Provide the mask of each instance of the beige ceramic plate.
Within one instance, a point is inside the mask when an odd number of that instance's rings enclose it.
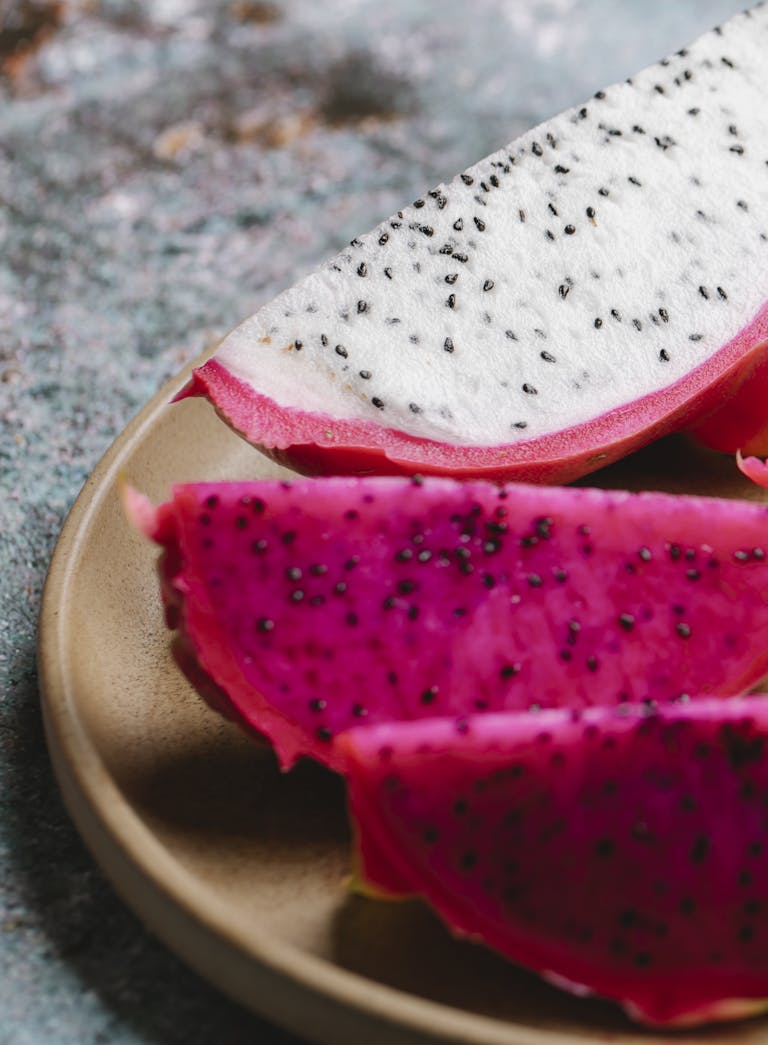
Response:
[[[281,776],[271,755],[207,709],[181,677],[169,656],[154,570],[155,550],[126,524],[115,490],[119,471],[157,501],[165,497],[173,480],[278,475],[281,471],[229,432],[202,400],[166,405],[185,377],[163,389],[116,442],[85,487],[66,524],[50,569],[41,618],[40,661],[45,716],[51,754],[67,805],[84,838],[122,896],[156,934],[193,967],[243,1004],[309,1039],[339,1045],[451,1042],[515,1045],[648,1044],[649,1036],[633,1028],[612,1005],[566,997],[479,947],[454,941],[434,918],[417,903],[386,904],[348,894],[344,884],[349,868],[349,835],[340,780],[308,763]],[[672,441],[600,476],[601,483],[702,491],[734,496],[759,496],[737,474],[732,463]],[[712,1041],[744,1044],[766,1042],[768,1023],[755,1021],[712,1032]],[[710,1033],[654,1039],[689,1045],[710,1038]]]

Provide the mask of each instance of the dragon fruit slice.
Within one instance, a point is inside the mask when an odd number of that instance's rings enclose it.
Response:
[[[690,429],[705,444],[727,452],[768,453],[768,109],[765,104],[765,55],[768,50],[768,7],[757,6],[628,81],[598,92],[588,103],[556,116],[400,211],[236,328],[181,395],[207,395],[222,417],[249,440],[302,472],[413,472],[562,482],[588,472],[672,430]]]
[[[355,822],[360,873],[376,891],[423,895],[455,933],[484,943],[577,994],[595,993],[622,1002],[631,1017],[656,1025],[687,1025],[748,1015],[768,1008],[768,826],[764,799],[768,791],[768,701],[742,699],[702,701],[652,712],[631,707],[493,714],[459,721],[436,719],[359,728],[337,739],[348,780],[350,811]]]
[[[560,704],[565,697],[572,706],[668,700],[720,691],[736,693],[752,687],[768,670],[768,561],[762,546],[768,524],[768,504],[595,490],[392,477],[187,484],[174,488],[173,499],[155,509],[138,493],[128,494],[129,511],[140,528],[165,548],[160,565],[169,626],[178,630],[177,655],[183,669],[214,706],[270,738],[284,768],[304,753],[336,768],[332,737],[358,723]]]

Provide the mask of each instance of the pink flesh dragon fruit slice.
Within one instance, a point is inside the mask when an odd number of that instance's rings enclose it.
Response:
[[[682,1026],[749,1015],[768,1008],[768,825],[764,799],[768,791],[768,701],[742,698],[668,706],[654,713],[630,707],[495,714],[458,721],[439,719],[357,728],[336,741],[344,759],[362,883],[384,892],[422,895],[456,933],[484,943],[576,994],[595,993],[621,1002],[630,1016],[648,1024]]]
[[[768,7],[757,6],[628,81],[597,93],[588,103],[556,116],[386,220],[299,284],[281,294],[230,334],[181,395],[207,395],[221,416],[250,441],[302,472],[415,472],[561,482],[586,473],[670,431],[686,429],[711,448],[768,454],[768,112],[764,94]]]
[[[140,528],[165,548],[160,565],[169,626],[179,631],[177,658],[195,685],[219,709],[270,739],[284,768],[304,753],[336,768],[332,737],[358,723],[560,704],[582,705],[667,700],[721,691],[735,693],[751,688],[768,670],[768,559],[763,549],[768,521],[768,505],[692,497],[530,486],[497,487],[487,482],[379,477],[182,485],[174,489],[172,500],[154,509],[139,493],[128,494],[129,511]]]

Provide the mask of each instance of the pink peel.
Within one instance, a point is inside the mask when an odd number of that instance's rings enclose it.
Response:
[[[759,446],[768,442],[768,414],[763,405],[768,395],[768,303],[743,330],[703,364],[673,384],[584,423],[536,439],[495,446],[468,446],[421,438],[362,419],[342,420],[278,403],[233,375],[216,356],[198,368],[174,401],[197,396],[208,397],[222,419],[249,442],[262,448],[277,460],[305,474],[423,474],[563,484],[606,465],[673,431],[688,431],[705,446],[734,453],[739,445]]]
[[[759,486],[768,488],[768,462],[754,456],[743,457],[739,449],[736,454],[736,458],[737,464],[742,473]]]

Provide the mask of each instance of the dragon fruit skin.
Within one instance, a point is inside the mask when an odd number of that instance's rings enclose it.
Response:
[[[555,482],[574,479],[671,431],[686,430],[707,446],[727,452],[768,453],[768,191],[768,116],[764,102],[764,57],[768,44],[768,7],[757,6],[628,81],[598,92],[588,103],[556,116],[400,211],[233,330],[180,395],[206,395],[223,418],[250,441],[301,472],[414,473]]]
[[[768,461],[764,461],[754,456],[749,456],[745,458],[739,452],[737,455],[737,464],[741,471],[756,484],[761,487],[768,488]]]
[[[338,738],[348,785],[348,803],[355,831],[359,876],[376,891],[423,896],[455,933],[485,944],[576,994],[594,993],[621,1002],[632,1019],[658,1026],[685,1026],[755,1014],[768,1008],[768,828],[763,797],[768,793],[768,702],[761,698],[711,699],[650,711],[636,707],[546,710],[533,715],[509,712],[459,720],[435,719],[358,728]]]
[[[768,561],[761,545],[768,520],[768,504],[598,490],[387,477],[193,484],[175,487],[171,500],[155,509],[140,494],[128,493],[128,508],[138,527],[164,547],[160,568],[169,627],[178,631],[176,648],[179,664],[214,707],[271,739],[283,767],[304,753],[336,768],[332,737],[358,723],[557,705],[566,697],[572,706],[669,700],[721,691],[736,694],[754,686],[768,670]]]

